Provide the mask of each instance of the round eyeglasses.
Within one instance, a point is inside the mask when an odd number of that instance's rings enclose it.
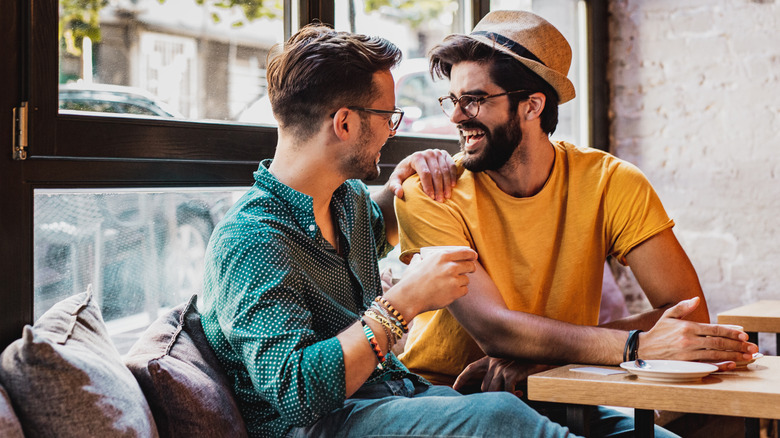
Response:
[[[346,108],[357,111],[361,111],[366,112],[373,115],[377,115],[385,117],[388,117],[387,121],[389,129],[392,131],[396,131],[400,125],[404,114],[404,111],[397,107],[393,110],[386,110],[367,108],[355,106],[347,106]],[[335,112],[329,117],[334,117],[336,113]]]
[[[458,98],[451,96],[443,96],[438,99],[440,105],[443,111],[448,117],[452,117],[455,110],[456,106],[460,106],[462,112],[470,119],[475,117],[479,114],[480,104],[485,100],[506,95],[518,93],[527,93],[530,91],[524,90],[516,90],[507,92],[482,96],[465,94]]]

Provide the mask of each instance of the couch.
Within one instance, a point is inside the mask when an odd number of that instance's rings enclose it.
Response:
[[[0,356],[0,436],[5,437],[195,437],[246,437],[247,433],[227,377],[205,337],[196,304],[196,296],[160,316],[143,334],[126,355],[121,356],[110,340],[98,306],[88,290],[58,302],[32,325],[24,326],[21,338],[9,345]]]

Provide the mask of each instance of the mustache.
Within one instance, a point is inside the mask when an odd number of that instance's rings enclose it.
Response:
[[[461,130],[479,129],[487,133],[488,132],[488,128],[484,125],[476,121],[467,121],[457,125],[456,127]]]

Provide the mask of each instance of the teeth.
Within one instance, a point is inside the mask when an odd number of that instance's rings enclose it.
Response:
[[[481,130],[476,129],[472,130],[461,130],[462,135],[465,136],[475,136],[484,134],[485,133]]]

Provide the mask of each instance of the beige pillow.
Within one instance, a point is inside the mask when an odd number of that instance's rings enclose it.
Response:
[[[157,437],[158,433],[149,407],[136,380],[123,363],[120,356],[109,337],[99,309],[92,299],[91,291],[69,297],[56,304],[31,326],[24,326],[22,338],[9,345],[0,357],[0,379],[9,393],[26,436],[43,437]]]
[[[183,437],[201,436],[208,437],[247,437],[247,431],[233,394],[230,382],[208,342],[202,327],[196,305],[197,296],[193,295],[189,301],[164,314],[147,329],[125,357],[125,362],[140,384],[153,411],[160,435],[164,437],[178,436]]]

